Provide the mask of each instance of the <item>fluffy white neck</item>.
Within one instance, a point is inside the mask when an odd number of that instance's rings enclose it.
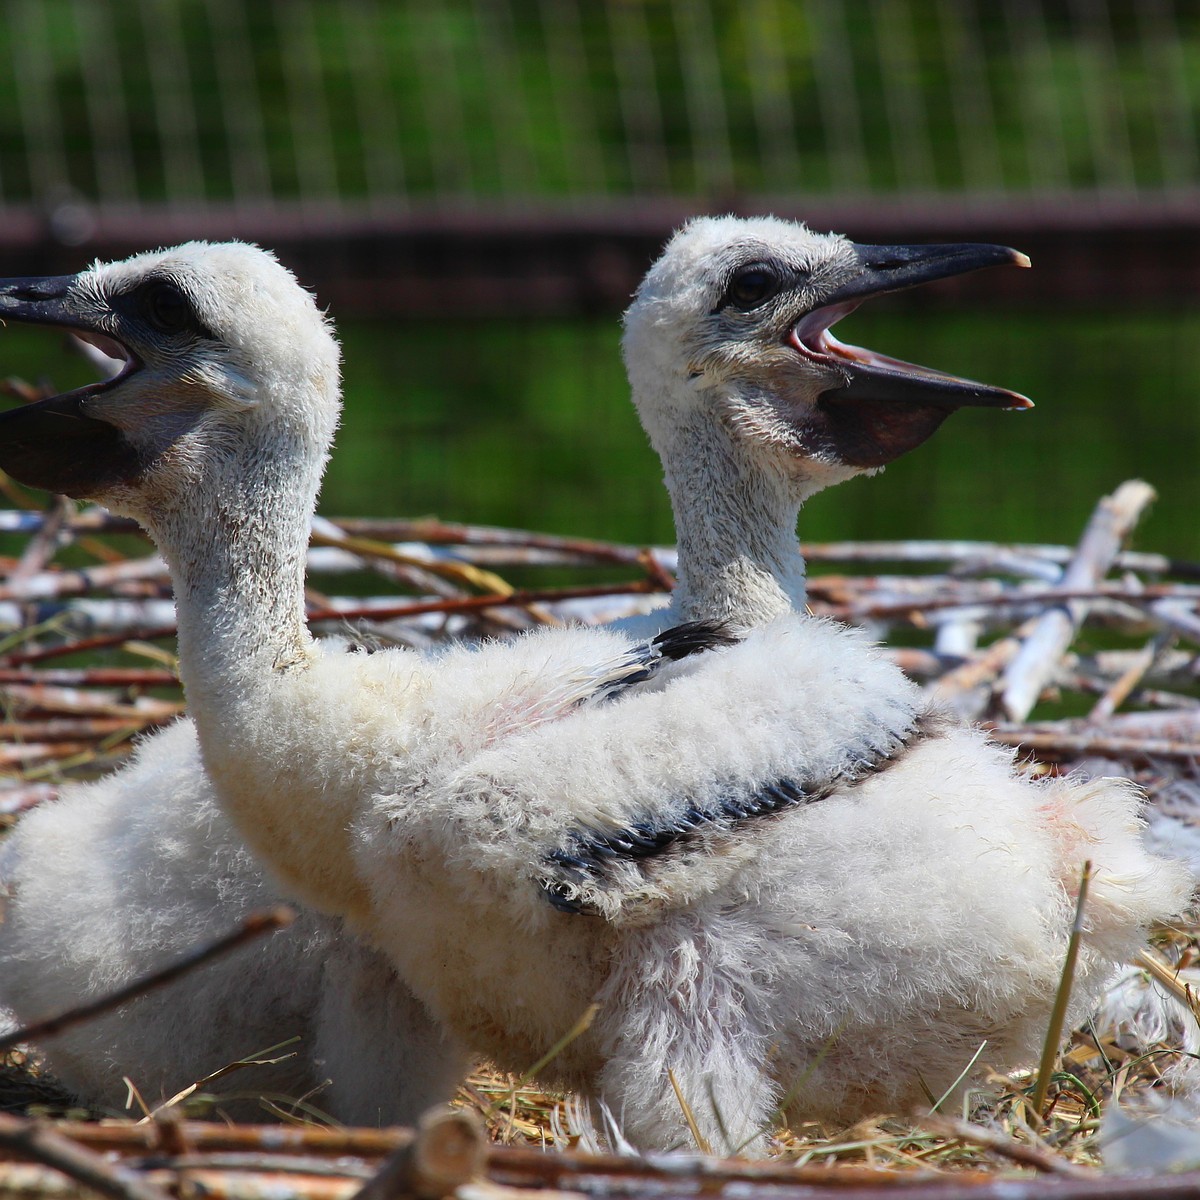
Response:
[[[215,715],[230,707],[252,702],[255,691],[270,686],[274,675],[307,662],[313,645],[305,623],[303,588],[308,529],[320,470],[312,467],[310,448],[280,441],[268,450],[255,446],[242,447],[210,464],[205,477],[147,523],[173,575],[178,614],[181,669],[190,707]]]
[[[303,583],[309,523],[323,463],[323,450],[299,436],[246,442],[205,457],[203,479],[181,489],[147,524],[172,572],[178,614],[180,667],[189,709],[197,727],[206,768],[216,784],[222,806],[250,845],[269,861],[294,893],[347,916],[365,910],[367,896],[354,871],[347,829],[351,814],[348,794],[331,794],[322,771],[322,752],[352,719],[342,712],[330,720],[313,667],[318,658],[305,622]]]
[[[679,552],[679,578],[671,610],[682,620],[721,617],[751,628],[805,605],[805,565],[795,530],[800,503],[795,482],[751,459],[727,428],[707,414],[697,413],[673,422],[667,438],[651,436],[663,462],[665,482],[672,498]]]

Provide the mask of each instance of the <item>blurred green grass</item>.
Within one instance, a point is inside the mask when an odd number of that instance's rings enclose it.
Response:
[[[1038,407],[1025,413],[964,410],[953,416],[929,442],[873,479],[858,480],[813,499],[801,515],[800,532],[808,540],[925,537],[1074,542],[1099,497],[1130,476],[1146,478],[1161,497],[1139,532],[1138,544],[1181,557],[1200,558],[1200,403],[1200,313],[1161,311],[1134,314],[859,312],[838,331],[844,340],[1026,393]],[[615,319],[589,321],[500,322],[464,329],[432,324],[396,329],[388,323],[351,322],[344,326],[346,413],[322,502],[327,512],[367,515],[433,513],[448,519],[502,524],[638,542],[668,542],[673,535],[661,473],[628,400]]]
[[[954,415],[930,441],[874,478],[857,480],[812,499],[801,515],[800,533],[807,540],[934,538],[1074,542],[1098,498],[1136,475],[1155,485],[1161,498],[1136,535],[1138,545],[1181,557],[1200,559],[1200,403],[1200,313],[1159,310],[1132,314],[890,311],[859,311],[838,330],[844,340],[1026,393],[1038,406],[1025,414],[966,409]],[[672,541],[670,512],[658,465],[632,410],[619,354],[619,323],[614,317],[586,321],[512,320],[462,326],[440,322],[342,321],[346,407],[321,503],[327,514],[438,517],[643,543]],[[0,333],[0,374],[51,379],[59,389],[85,382],[89,371],[48,332],[10,326]]]

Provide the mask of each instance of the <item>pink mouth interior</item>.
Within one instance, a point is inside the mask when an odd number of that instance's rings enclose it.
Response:
[[[74,330],[72,334],[80,340],[92,346],[102,354],[118,363],[126,363],[131,357],[127,350],[117,341],[102,334],[91,331]]]
[[[829,331],[833,325],[860,306],[861,299],[816,309],[806,315],[792,328],[787,342],[804,357],[827,363],[839,359],[899,373],[933,379],[963,382],[960,377],[898,359],[863,348],[840,342]],[[1013,393],[1012,408],[1032,407],[1032,402]]]
[[[833,325],[858,307],[861,301],[850,301],[845,303],[819,308],[804,316],[792,329],[789,340],[795,349],[806,356],[827,359],[835,355],[862,361],[867,360],[861,357],[870,353],[841,343],[828,332]]]
[[[105,335],[93,331],[71,330],[72,334],[79,342],[83,343],[85,356],[95,368],[102,372],[105,380],[112,380],[130,371],[136,364],[133,356],[121,343]]]

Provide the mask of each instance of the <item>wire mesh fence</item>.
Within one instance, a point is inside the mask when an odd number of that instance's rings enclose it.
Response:
[[[1183,0],[561,0],[195,0],[4,0],[0,28],[0,94],[0,204],[52,206],[73,195],[98,204],[356,202],[398,207],[425,202],[685,196],[717,201],[749,196],[917,193],[1158,193],[1194,189],[1200,173],[1200,6]]]

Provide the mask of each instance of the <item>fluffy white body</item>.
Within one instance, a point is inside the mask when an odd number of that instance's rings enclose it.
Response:
[[[341,922],[302,907],[295,923],[105,1017],[77,1024],[40,1045],[48,1068],[67,1089],[93,1107],[121,1113],[131,1101],[126,1077],[151,1107],[236,1060],[258,1055],[269,1062],[234,1072],[205,1086],[221,1111],[244,1118],[263,1117],[257,1096],[271,1096],[282,1108],[298,1098],[353,1125],[412,1123],[428,1106],[450,1097],[469,1064],[468,1053],[444,1035],[410,991],[399,984],[388,961],[345,932]],[[0,846],[0,883],[6,895],[0,934],[0,1001],[21,1025],[94,997],[106,995],[222,935],[252,911],[278,904],[284,894],[246,848],[218,807],[190,720],[143,740],[127,766],[94,783],[68,787],[60,798],[27,814]],[[261,1052],[286,1042],[293,1043],[266,1056]]]
[[[0,872],[10,894],[0,935],[0,993],[6,1006],[22,1019],[36,1019],[93,996],[106,994],[167,961],[230,930],[239,915],[277,902],[278,895],[239,840],[212,836],[213,829],[227,826],[199,767],[198,748],[190,723],[181,723],[143,742],[129,767],[29,813],[2,845]],[[109,1109],[124,1105],[128,1091],[121,1078],[127,1074],[151,1104],[229,1063],[300,1035],[311,1046],[315,1005],[293,1004],[293,997],[314,996],[319,985],[323,956],[312,951],[330,941],[334,921],[309,913],[293,929],[236,952],[200,974],[145,997],[115,1015],[80,1024],[45,1044],[54,1073],[71,1091]],[[251,1069],[230,1085],[301,1097],[320,1083],[310,1063],[293,1054],[285,1066]],[[281,977],[291,977],[292,989],[280,989]],[[243,1012],[255,1014],[253,1024],[241,1019]]]
[[[0,416],[5,468],[27,482],[93,496],[141,519],[171,567],[179,609],[181,666],[204,757],[222,808],[291,892],[338,916],[387,955],[415,994],[453,1035],[512,1069],[527,1069],[595,1002],[592,1028],[562,1050],[544,1073],[606,1103],[635,1145],[664,1148],[688,1141],[667,1073],[673,1073],[715,1147],[758,1146],[775,1108],[838,1119],[910,1104],[951,1083],[986,1038],[985,1060],[999,1068],[1027,1060],[1046,1024],[1083,860],[1097,869],[1075,1003],[1086,1009],[1153,919],[1173,912],[1185,895],[1183,872],[1142,849],[1135,793],[1121,782],[1029,784],[978,733],[929,718],[915,689],[858,635],[798,616],[783,616],[639,693],[602,705],[579,704],[630,650],[627,640],[601,631],[556,631],[429,661],[405,652],[321,656],[304,627],[302,577],[307,524],[338,413],[337,349],[313,302],[270,257],[246,247],[191,245],[45,283],[0,285],[0,314],[16,319],[75,320],[129,347],[131,367],[108,386]],[[786,496],[790,461],[805,458],[829,482],[913,445],[911,413],[899,435],[881,420],[879,392],[912,384],[854,379],[889,361],[829,353],[822,299],[844,305],[861,273],[851,250],[813,265],[811,237],[781,251],[751,230],[752,272],[730,251],[693,310],[709,316],[634,387],[660,386],[666,410],[704,439],[700,411],[715,401],[721,427],[759,428],[775,462],[765,493]],[[47,434],[63,409],[80,414],[88,454],[65,455]],[[867,436],[818,408],[825,387],[866,405]],[[749,345],[760,337],[777,370],[765,371]],[[945,414],[915,414],[923,437]],[[962,395],[942,377],[921,387]]]
[[[375,927],[405,976],[460,1035],[507,1064],[529,1062],[593,1000],[601,1005],[592,1033],[570,1046],[548,1070],[557,1082],[603,1098],[635,1145],[666,1146],[687,1142],[666,1072],[670,1066],[711,1144],[726,1150],[753,1143],[785,1098],[791,1116],[846,1122],[871,1112],[909,1108],[949,1087],[982,1047],[981,1062],[1002,1068],[1032,1061],[1045,1031],[1082,863],[1089,855],[1102,863],[1089,916],[1091,936],[1075,994],[1075,1016],[1085,1014],[1103,991],[1112,966],[1137,948],[1146,916],[1178,903],[1177,878],[1140,851],[1134,794],[1115,785],[1030,787],[1015,776],[1009,755],[961,727],[922,739],[890,767],[840,795],[711,839],[659,864],[625,864],[609,878],[579,884],[589,917],[547,911],[530,870],[567,820],[584,829],[627,827],[688,800],[781,777],[802,778],[847,768],[845,740],[821,736],[830,728],[877,738],[916,698],[896,695],[897,708],[862,710],[860,682],[883,704],[890,679],[865,646],[819,623],[783,618],[713,670],[658,697],[636,698],[602,722],[568,722],[500,745],[471,764],[437,797],[388,796],[360,818],[360,866],[376,897]],[[608,800],[600,814],[575,784],[582,770]],[[478,828],[500,821],[501,797],[510,837],[482,840]],[[740,714],[738,731],[730,733],[727,704]]]

